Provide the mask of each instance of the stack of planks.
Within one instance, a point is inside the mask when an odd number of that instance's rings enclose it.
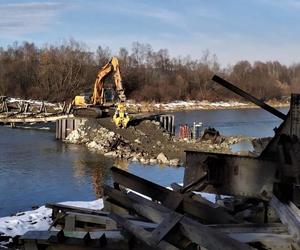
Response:
[[[56,228],[56,232],[51,231],[43,232],[29,232],[22,236],[21,240],[26,250],[41,249],[179,249],[206,249],[217,250],[222,249],[226,250],[241,249],[300,249],[300,211],[294,204],[284,204],[274,197],[269,204],[278,216],[278,222],[267,222],[267,214],[264,223],[251,223],[223,206],[219,206],[192,192],[184,192],[179,188],[175,191],[163,187],[117,168],[111,168],[114,183],[113,187],[104,185],[105,198],[104,203],[104,211],[78,208],[56,204],[46,205],[53,210],[53,222],[51,229]]]

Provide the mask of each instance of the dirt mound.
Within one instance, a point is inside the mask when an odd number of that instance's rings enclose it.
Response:
[[[184,163],[185,150],[198,150],[210,152],[215,152],[230,153],[230,145],[238,142],[240,139],[232,137],[226,138],[225,137],[222,143],[215,144],[209,140],[200,142],[181,140],[171,135],[164,130],[157,121],[146,120],[142,120],[133,126],[130,126],[126,129],[117,128],[110,118],[104,118],[100,119],[87,119],[78,129],[74,131],[67,137],[66,141],[72,143],[81,143],[85,144],[90,148],[98,150],[105,155],[108,156],[123,158],[134,161],[139,161],[145,164],[154,164],[159,163],[169,165],[178,165]]]

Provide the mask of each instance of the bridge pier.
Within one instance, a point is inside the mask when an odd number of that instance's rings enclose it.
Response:
[[[82,121],[86,120],[83,118],[65,118],[61,119],[58,119],[56,122],[56,139],[60,140],[64,140],[72,131],[77,129],[82,122]]]

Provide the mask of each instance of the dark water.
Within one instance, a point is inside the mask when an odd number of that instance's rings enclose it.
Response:
[[[175,120],[176,124],[181,124],[186,123],[191,125],[195,122],[202,122],[205,127],[211,126],[217,129],[224,135],[242,135],[258,137],[266,137],[274,135],[273,129],[281,123],[281,120],[273,115],[261,109],[242,109],[238,110],[212,110],[190,111],[175,112]],[[279,109],[282,113],[287,113],[288,109],[284,108],[285,109]]]
[[[110,182],[109,167],[116,165],[133,173],[165,186],[175,182],[182,182],[184,168],[179,168],[152,166],[144,166],[137,163],[116,162],[112,159],[106,158],[81,146],[64,144],[54,139],[54,134],[49,132],[12,129],[5,127],[0,127],[0,216],[9,215],[18,211],[28,210],[32,206],[52,202],[76,200],[93,200],[102,194],[101,184]],[[201,121],[220,130],[224,135],[241,134],[255,136],[269,136],[273,135],[272,128],[279,125],[280,120],[259,109],[252,110],[228,110],[206,111],[177,112],[175,119],[177,123],[191,123],[195,121]]]

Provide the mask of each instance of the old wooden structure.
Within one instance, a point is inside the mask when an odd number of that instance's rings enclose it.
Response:
[[[186,152],[186,168],[183,187],[175,183],[171,184],[172,189],[164,187],[117,168],[111,168],[113,181],[111,185],[104,185],[104,210],[83,209],[57,204],[48,204],[47,207],[52,209],[52,216],[53,222],[48,231],[30,231],[18,239],[19,246],[26,250],[49,249],[161,249],[172,250],[178,249],[193,250],[203,249],[216,250],[248,250],[252,249],[267,250],[300,250],[300,180],[300,115],[299,111],[300,103],[300,95],[292,94],[290,112],[286,115],[251,96],[216,75],[213,80],[254,102],[285,121],[276,130],[275,136],[258,157],[250,157],[190,151]],[[215,194],[215,201],[209,200],[203,191]]]
[[[47,107],[44,102],[37,104],[24,101],[20,102],[16,102],[12,103],[8,102],[6,97],[2,96],[0,99],[0,123],[5,124],[28,123],[41,123],[54,122],[59,119],[65,119],[74,116],[70,113],[71,105],[64,104],[60,110],[53,111],[55,110],[47,110]]]
[[[300,249],[300,211],[293,203],[287,204],[282,203],[274,195],[269,204],[269,212],[260,206],[260,202],[254,203],[249,207],[240,205],[229,208],[220,202],[216,203],[211,202],[199,194],[189,191],[189,187],[181,187],[175,184],[173,190],[161,186],[114,167],[111,169],[113,177],[113,186],[104,186],[105,199],[104,204],[104,211],[79,208],[57,204],[50,204],[46,206],[52,209],[53,223],[48,231],[41,232],[31,231],[22,236],[19,240],[25,250],[48,249],[208,249],[215,250],[223,249],[228,250],[245,249]],[[261,218],[248,217],[244,211],[255,211],[262,214]],[[229,203],[236,204],[236,199],[232,198]]]

